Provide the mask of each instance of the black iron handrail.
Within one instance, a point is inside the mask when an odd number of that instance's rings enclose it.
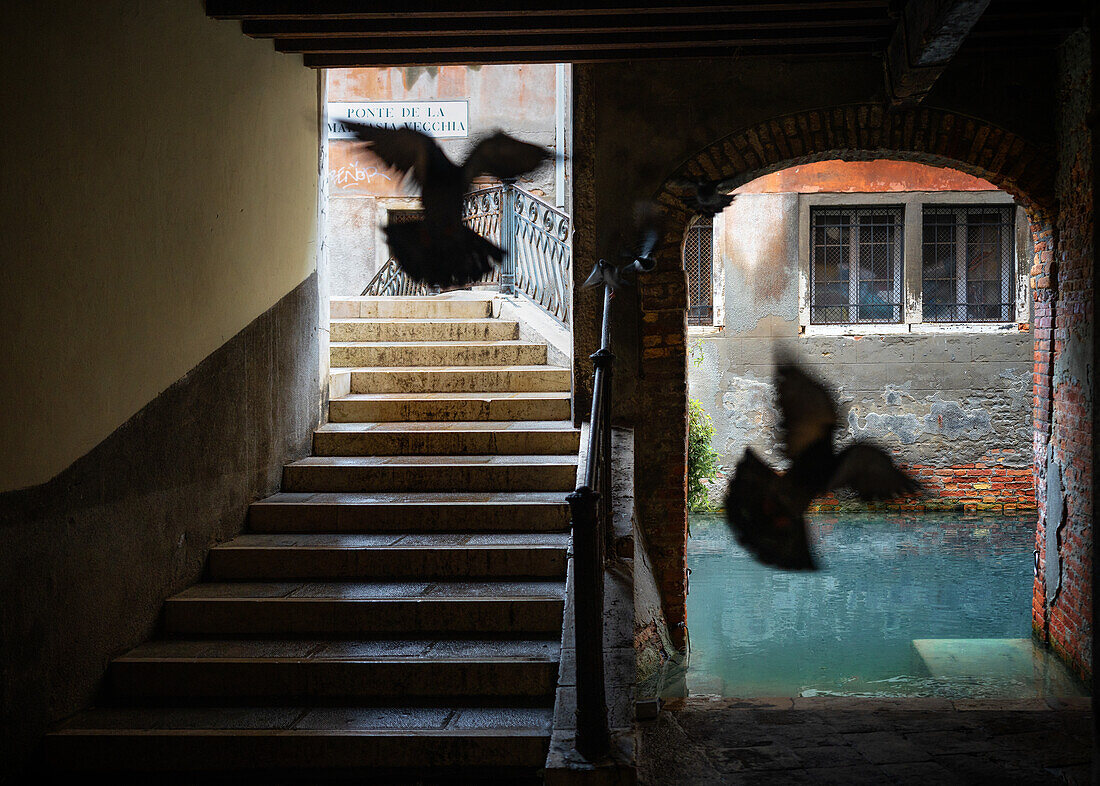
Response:
[[[600,261],[587,284],[604,284],[600,349],[590,356],[595,367],[587,448],[581,485],[567,497],[571,513],[573,557],[573,597],[576,661],[577,751],[591,762],[606,755],[611,744],[605,691],[603,634],[604,612],[604,568],[613,539],[611,479],[611,398],[614,355],[611,350],[611,311],[616,289],[638,273],[653,270],[654,262],[644,256],[616,269]]]

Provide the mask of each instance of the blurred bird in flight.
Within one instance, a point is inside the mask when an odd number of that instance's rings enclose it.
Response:
[[[423,211],[423,219],[387,226],[384,230],[393,256],[409,276],[416,281],[436,287],[460,287],[482,278],[503,258],[503,250],[467,227],[462,220],[463,198],[475,177],[485,174],[504,180],[515,178],[536,168],[553,154],[545,148],[518,140],[499,131],[477,143],[461,166],[453,163],[431,137],[412,128],[388,129],[341,120],[381,163],[410,177],[420,188]]]
[[[833,441],[839,415],[833,394],[823,384],[800,369],[791,358],[779,359],[775,380],[785,453],[790,460],[790,468],[781,476],[748,448],[738,464],[727,490],[726,513],[728,522],[738,542],[763,563],[790,570],[813,570],[817,568],[803,514],[813,498],[831,489],[850,488],[863,500],[887,499],[918,491],[920,484],[896,466],[889,454],[870,442],[860,440],[837,452]]]
[[[603,259],[599,259],[582,287],[594,287],[604,283],[615,291],[629,284],[638,273],[650,272],[656,267],[656,260],[653,255],[660,237],[663,212],[656,203],[646,200],[640,200],[634,203],[631,228],[619,239],[619,256],[627,261],[617,267]]]
[[[707,217],[711,217],[721,212],[733,202],[734,196],[726,192],[733,189],[736,184],[732,181],[723,180],[715,181],[686,178],[673,178],[669,184],[678,189],[687,190],[683,200],[688,207],[695,212]]]

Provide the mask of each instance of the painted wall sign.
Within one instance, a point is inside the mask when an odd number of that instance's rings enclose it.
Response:
[[[451,101],[394,101],[372,102],[329,102],[327,106],[328,114],[328,131],[330,139],[351,139],[355,136],[340,120],[348,119],[360,123],[392,129],[411,128],[436,138],[463,138],[469,136],[468,104],[466,100]]]

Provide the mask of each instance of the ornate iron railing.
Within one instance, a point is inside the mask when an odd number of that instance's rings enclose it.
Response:
[[[571,221],[569,216],[532,195],[512,187],[513,224],[514,240],[509,250],[509,259],[512,263],[515,288],[527,295],[544,309],[564,323],[568,323],[571,288]],[[502,283],[508,270],[502,267]]]
[[[571,220],[567,214],[509,182],[472,191],[464,197],[463,219],[467,226],[503,248],[505,256],[500,267],[475,285],[496,284],[504,295],[521,292],[562,323],[568,323],[571,298]],[[362,295],[395,295],[430,294],[433,290],[410,281],[391,257],[363,291]]]
[[[407,276],[404,271],[397,263],[395,259],[390,257],[363,291],[361,295],[390,296],[408,296],[433,294],[433,290],[425,285],[414,281]]]

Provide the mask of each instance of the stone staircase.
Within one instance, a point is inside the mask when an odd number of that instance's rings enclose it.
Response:
[[[47,739],[47,758],[57,770],[148,771],[322,777],[332,776],[492,778],[533,777],[546,760],[560,656],[568,518],[564,495],[575,486],[579,433],[570,426],[570,370],[547,365],[547,346],[518,340],[518,324],[491,318],[489,299],[457,295],[426,298],[349,298],[332,302],[330,421],[315,432],[313,456],[284,467],[283,492],[252,505],[247,532],[210,550],[205,581],[165,601],[162,635],[110,663],[105,705],[78,715]]]

